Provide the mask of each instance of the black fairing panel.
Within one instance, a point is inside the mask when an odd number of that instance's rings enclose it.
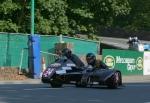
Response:
[[[105,81],[111,77],[116,71],[115,70],[107,69],[101,69],[93,71],[93,74],[92,75],[100,79],[98,80],[100,81]]]

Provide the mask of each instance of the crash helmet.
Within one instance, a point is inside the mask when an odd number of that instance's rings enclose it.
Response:
[[[65,47],[62,51],[62,55],[68,57],[66,58],[70,58],[72,54],[72,51],[70,49],[66,48]]]
[[[127,40],[132,41],[132,37],[128,37],[130,38]]]
[[[94,65],[96,61],[96,57],[95,54],[91,53],[88,53],[86,56],[86,60],[88,64],[89,65],[95,66]]]
[[[135,36],[134,38],[135,42],[138,42],[138,37]]]

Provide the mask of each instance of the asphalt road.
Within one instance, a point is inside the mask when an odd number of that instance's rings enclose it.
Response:
[[[120,38],[104,37],[102,37],[100,38],[101,42],[102,43],[113,46],[119,48],[124,49],[128,49],[128,44],[127,43],[128,39]],[[142,43],[146,43],[150,44],[150,41],[147,41],[141,40]]]
[[[46,84],[1,84],[0,87],[0,103],[150,103],[150,83],[127,83],[123,86],[117,89],[109,89],[105,87],[101,87],[85,88],[76,88],[75,86],[71,85],[66,85],[62,88],[50,88],[50,86]]]

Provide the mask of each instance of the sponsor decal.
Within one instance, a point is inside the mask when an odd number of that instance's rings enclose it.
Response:
[[[116,56],[116,63],[121,63],[130,64],[128,63],[132,64],[130,63],[135,63],[135,59],[133,58],[125,58],[118,56]]]
[[[138,70],[142,70],[143,68],[143,59],[140,57],[138,57],[136,61],[136,66]]]
[[[121,64],[126,66],[127,70],[132,72],[134,70],[143,70],[143,58],[141,57],[136,58],[138,59],[130,57],[126,57],[116,56],[114,57],[110,55],[107,55],[104,59],[104,61],[109,68],[114,68],[116,64]]]
[[[143,68],[144,73],[143,71],[144,75],[150,75],[150,52],[144,52],[144,61],[143,59],[144,63],[143,61],[143,66],[144,70]]]
[[[104,59],[104,63],[110,68],[114,68],[115,64],[115,60],[113,56],[109,55],[107,55]]]

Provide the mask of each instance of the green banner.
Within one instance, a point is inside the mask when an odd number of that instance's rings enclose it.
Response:
[[[104,49],[102,53],[102,58],[105,63],[110,67],[108,68],[115,68],[121,71],[123,75],[143,75],[143,52],[140,52],[128,50],[124,50],[108,49]]]

